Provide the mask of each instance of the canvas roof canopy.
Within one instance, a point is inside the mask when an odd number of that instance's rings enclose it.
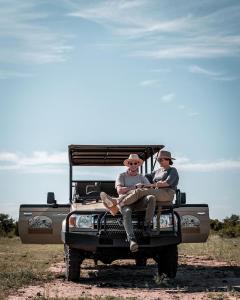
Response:
[[[138,154],[140,158],[144,160],[144,161],[156,153],[164,147],[164,145],[69,145],[68,149],[69,151],[69,159],[70,165],[75,166],[122,166],[124,160],[128,158],[131,153]]]

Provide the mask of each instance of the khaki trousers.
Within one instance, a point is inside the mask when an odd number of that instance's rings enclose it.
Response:
[[[155,197],[157,209],[157,229],[160,230],[160,220],[162,205],[171,205],[174,197],[175,192],[173,189],[169,188],[162,188],[158,189],[148,188],[137,188],[139,189],[129,191],[124,198],[122,195],[120,205],[122,209],[126,206],[127,206],[131,205],[135,203],[140,199],[147,196],[151,195]]]
[[[132,221],[132,212],[135,211],[141,210],[145,210],[145,226],[150,225],[154,216],[156,203],[155,196],[151,195],[148,195],[138,200],[130,205],[126,205],[119,208],[123,216],[123,224],[127,235],[128,241],[136,239],[134,233]]]
[[[146,196],[151,195],[155,196],[156,199],[156,203],[159,205],[163,204],[167,205],[168,203],[171,204],[173,200],[175,192],[173,189],[167,188],[154,189],[152,188],[137,188],[139,189],[129,191],[126,195],[127,196],[121,196],[120,205],[121,206],[130,205],[136,202],[140,199]]]

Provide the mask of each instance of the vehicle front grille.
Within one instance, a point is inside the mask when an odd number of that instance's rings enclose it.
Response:
[[[127,236],[123,225],[123,220],[122,215],[118,214],[119,215],[114,216],[107,214],[106,214],[100,219],[99,224],[99,230],[100,234],[110,239],[121,239],[126,240]],[[135,235],[137,239],[142,239],[143,237],[144,214],[145,213],[141,214],[133,214],[132,217],[132,221],[134,232]]]

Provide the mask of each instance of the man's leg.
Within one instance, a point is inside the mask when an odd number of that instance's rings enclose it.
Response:
[[[114,215],[118,212],[118,206],[121,207],[127,206],[131,205],[135,203],[140,199],[148,195],[151,195],[155,190],[151,188],[152,189],[142,188],[143,189],[139,188],[138,189],[129,191],[126,195],[122,195],[118,198],[114,198],[110,196],[104,192],[101,192],[100,195],[102,201],[105,206],[110,212],[113,216]]]
[[[120,202],[120,206],[123,206],[130,205],[137,202],[140,199],[146,196],[151,195],[152,195],[155,190],[156,189],[148,188],[138,188],[138,189],[130,191]]]
[[[136,239],[134,233],[132,221],[132,207],[128,206],[125,206],[121,208],[121,212],[123,216],[123,223],[127,236],[127,238],[130,244],[130,249],[133,253],[134,252],[138,251],[138,244],[136,243]]]
[[[134,210],[135,211],[140,210],[144,210],[145,212],[144,230],[144,234],[148,236],[151,234],[151,226],[153,218],[155,211],[156,203],[156,199],[154,195],[147,195],[139,200],[131,206]]]
[[[132,206],[133,209],[136,210],[146,210],[145,219],[145,225],[151,225],[155,211],[156,203],[156,197],[153,195],[148,195],[139,200],[134,204]]]

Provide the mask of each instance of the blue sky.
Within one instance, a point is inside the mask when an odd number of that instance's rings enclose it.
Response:
[[[223,218],[239,211],[240,155],[239,123],[240,101],[240,2],[236,0],[170,1],[165,0],[100,1],[62,0],[53,2],[49,0],[35,1],[0,0],[0,129],[0,211],[17,218],[19,205],[23,203],[46,203],[47,191],[54,191],[59,202],[64,203],[68,201],[68,174],[67,145],[72,144],[164,144],[177,159],[175,164],[181,176],[179,187],[186,192],[188,203],[209,203],[211,218]],[[79,174],[80,178],[115,178],[119,170],[115,168],[106,172],[102,169],[95,170],[83,169]]]

